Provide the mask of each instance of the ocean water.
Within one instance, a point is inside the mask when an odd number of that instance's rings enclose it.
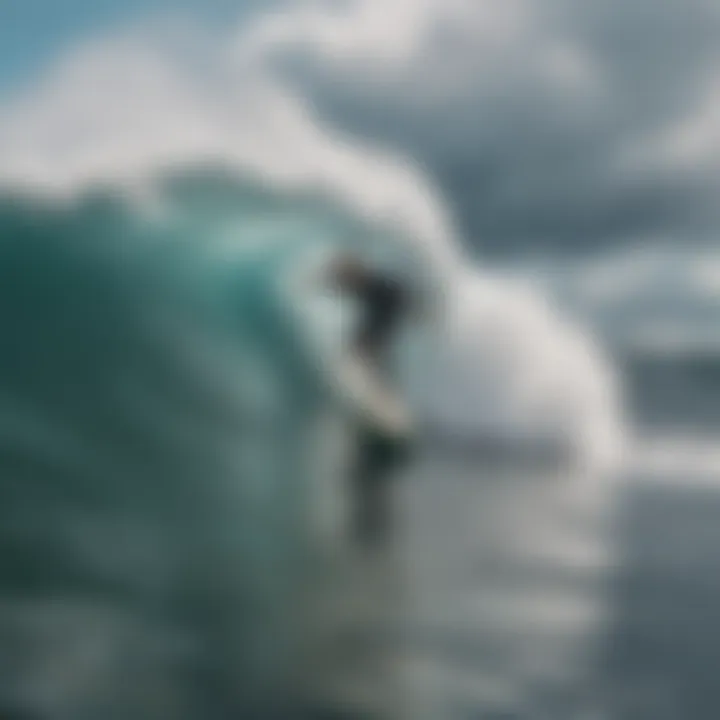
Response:
[[[343,717],[457,719],[475,718],[651,720],[714,716],[720,703],[713,678],[718,661],[713,632],[717,603],[717,456],[713,443],[717,414],[711,400],[718,373],[712,354],[616,353],[626,383],[634,440],[613,480],[563,453],[543,452],[524,436],[448,434],[429,423],[412,461],[393,483],[395,530],[387,552],[367,557],[348,536],[348,502],[343,485],[351,444],[323,358],[326,339],[349,319],[332,302],[305,314],[322,320],[311,334],[287,294],[287,280],[314,250],[367,239],[363,225],[327,203],[205,170],[166,178],[150,204],[98,188],[62,202],[27,193],[6,193],[0,206],[0,311],[5,332],[0,365],[2,498],[0,585],[0,707],[5,716],[67,719]],[[387,258],[393,240],[377,236]]]
[[[480,713],[534,707],[549,692],[574,709],[579,678],[602,615],[598,579],[608,561],[601,523],[607,496],[576,470],[540,469],[540,460],[452,450],[424,435],[416,458],[397,481],[395,537],[386,554],[366,558],[349,536],[343,483],[350,451],[340,409],[316,340],[329,328],[319,321],[312,336],[286,291],[288,278],[316,249],[368,238],[358,221],[324,202],[205,170],[165,177],[150,202],[140,203],[99,187],[62,201],[30,193],[7,193],[0,207],[0,290],[5,349],[0,360],[2,501],[0,709],[9,718],[259,718],[327,712],[375,717],[465,718]],[[387,258],[393,241],[380,237]]]
[[[2,318],[0,460],[0,717],[63,720],[205,720],[287,718],[582,719],[687,718],[686,708],[712,707],[712,652],[701,639],[712,620],[712,582],[698,581],[697,594],[672,595],[672,588],[707,576],[714,560],[712,503],[703,501],[716,470],[712,433],[713,359],[696,366],[626,353],[566,299],[467,259],[444,204],[412,161],[359,143],[324,123],[297,88],[285,86],[272,58],[284,38],[261,27],[237,39],[237,52],[210,53],[200,73],[185,45],[132,34],[78,48],[0,114],[0,314]],[[428,295],[425,329],[402,338],[399,382],[423,427],[415,456],[394,483],[395,533],[386,552],[368,557],[349,538],[345,486],[353,439],[328,369],[352,313],[335,299],[295,292],[294,279],[320,255],[348,244],[391,266]],[[646,500],[691,478],[697,506],[688,500],[686,544],[667,531],[673,504]],[[660,646],[668,663],[647,664]]]
[[[85,718],[271,716],[279,687],[290,688],[303,605],[303,575],[309,573],[304,528],[313,456],[313,420],[324,393],[322,377],[283,306],[278,280],[302,236],[315,236],[334,221],[330,215],[246,187],[227,188],[225,199],[207,180],[185,179],[166,194],[182,201],[185,214],[150,218],[102,191],[59,206],[32,198],[5,197],[0,210],[1,301],[5,343],[0,372],[2,391],[2,633],[0,706],[9,718],[16,708],[30,717]],[[223,217],[219,208],[232,197],[233,217]],[[235,251],[227,253],[228,233],[233,233]],[[277,241],[253,245],[261,235]],[[298,218],[288,233],[287,218]]]

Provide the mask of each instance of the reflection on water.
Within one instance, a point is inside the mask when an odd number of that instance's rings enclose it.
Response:
[[[616,495],[594,492],[578,475],[559,471],[518,469],[517,462],[491,463],[486,458],[430,453],[422,458],[397,488],[399,564],[376,562],[374,598],[380,600],[384,588],[386,609],[401,607],[400,624],[388,629],[398,618],[383,617],[385,634],[377,640],[379,608],[362,616],[357,601],[345,627],[363,623],[375,642],[375,657],[395,662],[395,717],[462,720],[479,718],[645,720],[680,720],[720,716],[717,674],[720,664],[719,612],[720,604],[720,493],[705,484],[701,487],[631,478]],[[357,579],[361,576],[358,563],[345,569]],[[359,706],[340,693],[345,709]],[[352,657],[353,645],[340,645]],[[348,582],[345,597],[354,594]]]
[[[613,556],[606,534],[610,494],[570,470],[519,465],[510,459],[493,465],[479,457],[429,456],[404,488],[408,504],[403,515],[407,531],[406,552],[413,595],[409,614],[408,659],[411,664],[409,680],[417,707],[416,717],[458,719],[470,717],[534,717],[573,718],[588,706],[592,666],[606,618],[606,584]]]
[[[334,697],[334,707],[346,710],[372,709],[365,717],[420,718],[443,720],[488,717],[573,719],[595,705],[593,678],[608,621],[608,591],[614,556],[608,536],[612,497],[608,489],[593,484],[577,472],[538,463],[536,469],[508,457],[490,462],[487,457],[426,448],[395,487],[396,536],[391,551],[373,558],[338,552],[334,585],[328,585],[325,601],[347,612],[325,613],[336,625],[327,624],[323,686],[325,695]]]
[[[720,716],[720,689],[717,678],[720,662],[720,581],[717,570],[720,565],[720,493],[713,489],[689,487],[680,481],[674,486],[643,483],[626,494],[618,527],[624,554],[624,562],[615,585],[616,622],[607,642],[601,671],[610,696],[613,720],[682,720],[686,718],[712,718]]]

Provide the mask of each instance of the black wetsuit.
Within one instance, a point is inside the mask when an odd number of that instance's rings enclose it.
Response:
[[[387,481],[391,472],[402,460],[408,448],[394,440],[389,439],[371,425],[361,426],[358,438],[358,457],[354,480],[355,494],[355,532],[359,540],[365,544],[376,545],[386,539],[391,523]],[[389,351],[393,340],[406,313],[408,302],[406,290],[399,281],[386,275],[368,275],[355,289],[354,293],[360,304],[361,317],[358,329],[353,339],[354,350],[366,356],[380,374],[390,373]]]
[[[378,362],[383,362],[387,351],[405,312],[407,303],[406,293],[401,283],[394,278],[384,275],[368,275],[356,289],[355,293],[361,306],[361,317],[360,324],[354,339],[355,349]]]

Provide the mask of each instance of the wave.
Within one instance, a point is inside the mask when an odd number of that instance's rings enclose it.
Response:
[[[317,197],[358,219],[365,229],[355,236],[375,252],[402,249],[404,263],[414,260],[412,272],[439,310],[442,343],[453,348],[450,358],[436,352],[439,342],[427,343],[423,351],[433,369],[434,404],[464,390],[443,379],[461,375],[484,419],[498,417],[507,426],[517,422],[544,431],[549,424],[593,464],[615,454],[621,436],[619,390],[610,365],[589,334],[547,305],[545,299],[521,283],[505,282],[473,266],[460,251],[451,220],[433,188],[412,161],[377,147],[362,145],[323,119],[273,65],[281,38],[267,33],[262,19],[228,43],[210,42],[192,29],[139,30],[96,40],[69,53],[40,83],[11,102],[0,115],[0,184],[66,199],[101,182],[123,190],[151,212],[157,211],[156,175],[182,167],[222,166],[232,175],[253,178],[276,193]],[[473,422],[473,412],[446,401],[445,418],[456,423]],[[291,48],[299,40],[294,35],[286,40]]]
[[[0,212],[1,315],[6,350],[0,362],[3,570],[4,611],[0,631],[14,641],[4,644],[3,662],[22,676],[22,684],[2,690],[7,704],[26,686],[37,704],[48,694],[54,712],[82,718],[88,711],[87,687],[110,685],[97,712],[141,717],[167,691],[185,709],[202,706],[201,717],[222,717],[222,705],[248,712],[262,700],[258,695],[283,669],[271,666],[286,655],[271,640],[295,635],[287,605],[298,601],[297,572],[304,562],[302,545],[313,422],[324,388],[316,365],[286,314],[274,281],[296,245],[336,220],[322,210],[242,187],[229,188],[234,224],[215,205],[208,218],[208,181],[177,182],[172,193],[184,211],[162,221],[149,220],[113,196],[86,197],[61,208],[34,200],[4,199]],[[52,636],[67,631],[74,650],[58,657]],[[29,667],[13,654],[14,645],[37,648]],[[194,698],[180,679],[192,669]],[[276,242],[256,244],[258,227]],[[74,638],[68,625],[82,624],[83,634]],[[136,666],[144,664],[149,677],[137,679]],[[220,678],[229,667],[236,675],[231,682]],[[266,653],[274,660],[265,667],[258,657]],[[233,236],[233,253],[227,253],[227,233]],[[211,688],[197,680],[211,677]]]
[[[4,602],[2,659],[19,679],[0,689],[6,707],[32,701],[76,718],[161,716],[160,706],[175,718],[267,717],[296,659],[292,647],[302,620],[289,609],[301,604],[312,561],[305,524],[318,465],[318,425],[331,397],[317,342],[288,303],[284,282],[310,254],[347,242],[399,268],[425,289],[438,311],[436,324],[405,340],[402,381],[417,412],[469,430],[492,423],[525,437],[551,428],[594,473],[614,454],[621,435],[617,390],[612,370],[590,338],[524,286],[498,280],[469,266],[458,250],[444,209],[413,164],[372,148],[360,147],[319,119],[253,56],[236,65],[230,52],[189,41],[195,53],[178,52],[177,39],[129,34],[80,47],[38,85],[0,110],[0,298],[5,347],[0,363],[0,457],[5,477],[2,527]],[[13,647],[36,648],[25,660]]]

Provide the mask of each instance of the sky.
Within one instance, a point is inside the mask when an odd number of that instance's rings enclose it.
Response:
[[[408,151],[430,169],[457,212],[465,231],[486,253],[557,247],[565,251],[613,243],[622,244],[662,234],[683,238],[683,242],[715,241],[719,219],[717,202],[720,136],[720,4],[703,0],[607,0],[601,3],[564,0],[509,0],[503,3],[479,0],[469,12],[461,2],[437,3],[432,22],[398,73],[385,72],[382,85],[365,82],[360,91],[335,69],[315,69],[311,84],[316,98],[360,132],[368,132]],[[433,5],[419,0],[414,7]]]
[[[30,81],[40,73],[60,55],[74,45],[98,33],[103,33],[122,26],[181,13],[191,16],[198,21],[216,25],[231,20],[235,22],[241,15],[261,4],[260,0],[0,0],[0,91],[17,88]]]
[[[720,7],[710,0],[607,0],[599,4],[569,0],[367,0],[287,2],[285,37],[277,52],[278,63],[286,62],[286,74],[332,123],[407,154],[423,165],[440,188],[470,245],[487,254],[505,255],[530,249],[569,251],[679,237],[686,243],[714,243],[720,223],[720,210],[715,199],[720,183]],[[0,97],[27,86],[75,46],[96,35],[183,15],[219,34],[244,26],[255,10],[268,15],[279,3],[257,0],[0,0]]]

